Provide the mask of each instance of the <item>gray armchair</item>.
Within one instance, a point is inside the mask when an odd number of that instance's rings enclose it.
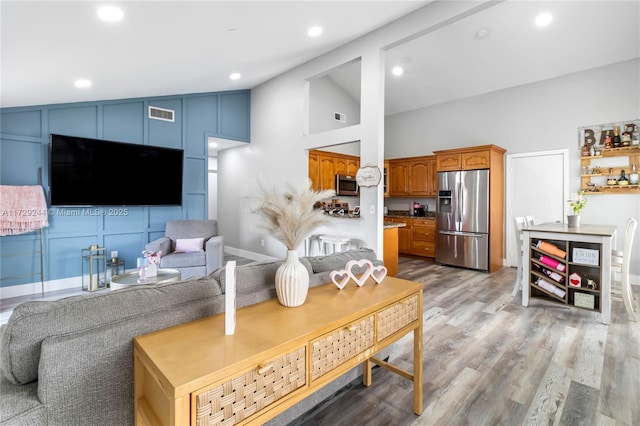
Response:
[[[159,267],[180,270],[182,280],[195,276],[206,276],[223,265],[224,249],[224,243],[223,236],[218,236],[217,220],[178,220],[166,222],[165,236],[149,243],[145,246],[145,250],[151,252],[162,251]],[[176,248],[183,250],[176,253]],[[196,240],[200,238],[204,241]]]

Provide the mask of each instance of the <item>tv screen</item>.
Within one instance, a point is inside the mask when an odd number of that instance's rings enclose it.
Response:
[[[58,206],[169,206],[182,204],[183,150],[70,136],[50,134],[50,205]]]

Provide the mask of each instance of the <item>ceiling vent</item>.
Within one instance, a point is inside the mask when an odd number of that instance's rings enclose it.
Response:
[[[149,106],[148,113],[149,118],[159,120],[173,122],[175,121],[175,112],[176,111],[153,106]]]

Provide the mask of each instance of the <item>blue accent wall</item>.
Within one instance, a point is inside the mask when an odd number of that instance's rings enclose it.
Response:
[[[125,260],[127,269],[133,268],[146,243],[164,235],[165,223],[172,219],[207,219],[207,137],[211,136],[249,142],[250,90],[144,98],[0,109],[0,185],[38,185],[39,172],[47,198],[49,187],[48,155],[49,135],[53,133],[173,148],[184,149],[183,205],[173,207],[130,207],[109,209],[49,208],[49,227],[44,229],[44,263],[45,281],[80,276],[82,267],[81,250],[95,244],[107,248],[107,255],[117,249],[120,258]],[[40,270],[40,257],[31,253],[39,247],[39,234],[26,234],[0,237],[0,288],[39,281],[39,276],[28,276]],[[170,122],[148,118],[148,106],[175,110],[175,122]],[[157,176],[150,176],[148,182],[130,182],[147,192],[152,184],[161,190],[163,174],[159,169]],[[95,189],[102,191],[118,191],[109,186],[109,176],[105,176],[104,187]],[[119,173],[115,163],[113,173]],[[9,278],[17,275],[28,275],[23,277]]]

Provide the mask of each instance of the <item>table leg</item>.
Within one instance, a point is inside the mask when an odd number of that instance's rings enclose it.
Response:
[[[421,415],[423,411],[422,393],[423,391],[423,381],[422,377],[423,373],[422,352],[422,319],[420,315],[420,325],[414,331],[414,362],[413,383],[414,387],[413,392],[413,409],[415,414]]]

